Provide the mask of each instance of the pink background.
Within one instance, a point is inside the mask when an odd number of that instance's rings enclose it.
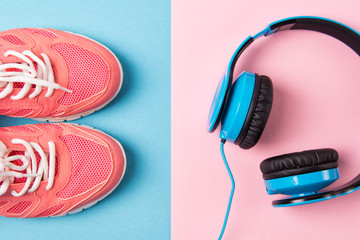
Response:
[[[264,38],[254,43],[242,58],[236,73],[246,70],[271,76],[274,86],[274,102],[270,118],[260,141],[253,149],[246,151],[230,143],[225,144],[225,151],[237,184],[227,229],[223,239],[300,239],[359,239],[360,209],[360,191],[347,196],[320,203],[296,207],[276,209],[271,206],[271,201],[280,197],[267,195],[259,168],[260,161],[268,157],[283,153],[323,147],[332,147],[338,150],[341,177],[334,186],[342,184],[354,177],[360,170],[359,120],[360,116],[360,59],[350,48],[332,38],[312,31],[287,31]],[[219,152],[219,130],[212,134],[206,133],[206,121],[213,94],[223,71],[235,49],[247,36],[255,34],[272,22],[286,17],[302,15],[314,15],[334,19],[360,31],[360,2],[355,0],[329,1],[322,0],[282,1],[244,1],[172,0],[172,236],[172,240],[197,239],[217,239],[222,225],[231,185]]]

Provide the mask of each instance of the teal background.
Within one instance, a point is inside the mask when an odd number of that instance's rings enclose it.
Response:
[[[0,217],[1,239],[71,239],[121,239],[170,239],[170,0],[154,0],[84,1],[77,0],[69,1],[23,1],[2,1],[1,22],[0,30],[23,27],[46,27],[69,31],[87,36],[109,47],[117,56],[122,64],[124,72],[124,84],[118,96],[105,108],[91,115],[72,122],[88,125],[101,130],[118,139],[124,146],[128,160],[127,172],[121,184],[112,194],[94,206],[77,214],[56,218],[32,219],[11,219]],[[0,126],[20,125],[37,122],[29,119],[18,119],[0,116]]]

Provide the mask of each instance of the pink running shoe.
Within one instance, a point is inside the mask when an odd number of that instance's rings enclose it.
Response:
[[[117,94],[121,88],[123,73],[119,61],[111,51],[102,45],[92,40],[82,36],[67,32],[51,29],[26,28],[22,29],[16,29],[0,32],[0,114],[13,117],[19,117],[34,118],[38,120],[59,121],[76,119],[94,112],[108,104]]]
[[[102,132],[86,127],[63,123],[56,124],[42,123],[44,124],[28,125],[0,128],[0,216],[27,218],[36,217],[59,216],[78,212],[95,204],[113,191],[120,182],[126,169],[126,158],[122,147],[119,142]]]

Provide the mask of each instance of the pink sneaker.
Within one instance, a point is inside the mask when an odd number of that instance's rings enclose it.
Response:
[[[123,73],[119,61],[111,51],[102,45],[92,40],[82,36],[67,32],[51,29],[25,28],[23,29],[16,29],[0,32],[0,114],[15,117],[35,118],[39,120],[58,121],[75,119],[92,113],[108,104],[117,94],[121,88]]]
[[[114,139],[100,131],[81,126],[63,123],[56,124],[42,123],[44,124],[28,125],[0,128],[0,216],[25,218],[36,217],[59,216],[78,212],[93,205],[112,192],[122,179],[126,168],[126,158],[122,146]]]

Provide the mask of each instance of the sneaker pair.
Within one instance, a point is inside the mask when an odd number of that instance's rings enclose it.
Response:
[[[126,168],[126,159],[124,151],[120,143],[104,133],[89,127],[62,123],[43,123],[39,124],[0,128],[0,215],[8,217],[36,217],[59,216],[78,212],[93,205],[112,192],[122,179]],[[121,65],[113,53],[102,45],[86,37],[67,32],[52,29],[24,28],[0,32],[0,114],[13,117],[23,117],[56,122],[76,119],[94,112],[108,104],[117,94],[121,87],[123,75]]]

